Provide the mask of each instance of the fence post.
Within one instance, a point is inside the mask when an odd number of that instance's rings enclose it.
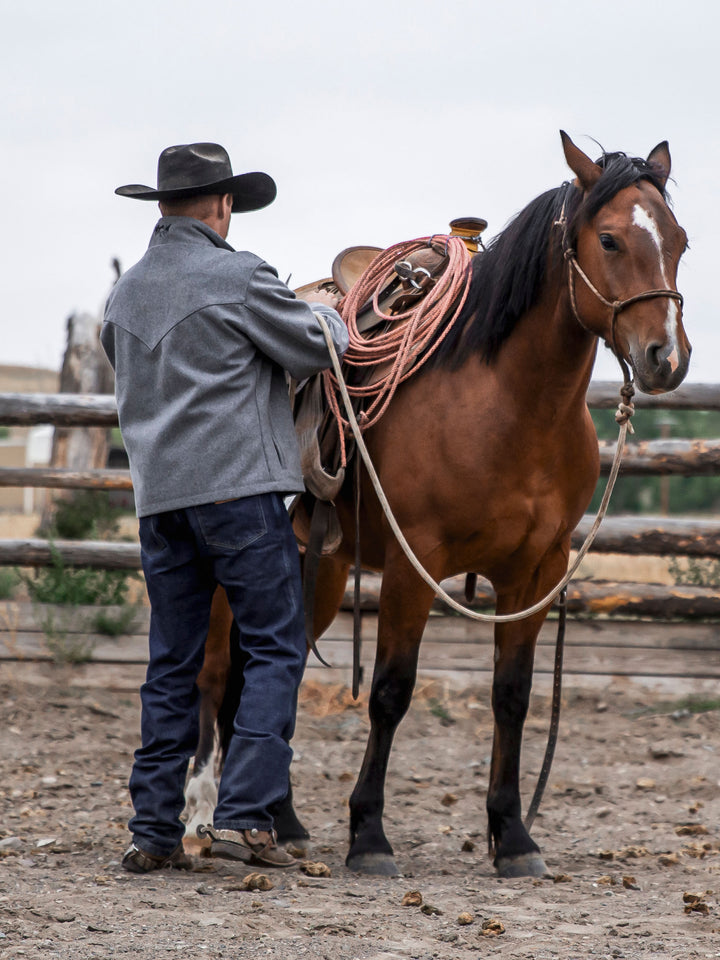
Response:
[[[77,313],[70,316],[67,321],[67,343],[60,375],[59,393],[102,394],[112,393],[114,389],[112,371],[99,341],[100,320],[89,313]],[[110,430],[99,427],[55,427],[54,432],[50,465],[56,468],[61,467],[80,472],[90,469],[100,469],[106,467],[109,447]],[[41,530],[48,530],[53,512],[53,501],[48,498],[45,503],[41,521]],[[55,496],[70,497],[72,492],[63,492]]]

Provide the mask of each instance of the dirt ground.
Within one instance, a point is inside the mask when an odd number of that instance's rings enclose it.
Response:
[[[547,879],[497,880],[487,856],[485,804],[492,722],[487,689],[451,690],[435,682],[421,682],[411,712],[400,729],[391,762],[385,824],[404,876],[390,879],[359,878],[346,870],[347,800],[364,751],[367,704],[352,705],[346,688],[315,683],[304,687],[292,771],[299,813],[313,835],[304,853],[309,861],[326,865],[330,876],[266,871],[271,890],[243,890],[248,867],[204,858],[196,845],[194,872],[164,871],[137,878],[121,870],[119,861],[128,839],[125,825],[130,812],[126,783],[139,725],[138,698],[131,683],[118,690],[71,686],[67,668],[50,668],[30,680],[5,672],[0,701],[0,955],[15,958],[105,958],[131,955],[137,960],[177,957],[366,960],[500,957],[572,960],[591,958],[720,958],[720,711],[694,713],[628,682],[593,691],[566,690],[560,739],[545,801],[533,831],[551,872]],[[549,704],[546,697],[534,697],[525,736],[523,794],[528,803],[544,751]]]

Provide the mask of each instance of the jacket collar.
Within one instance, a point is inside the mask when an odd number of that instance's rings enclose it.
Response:
[[[162,217],[157,223],[150,240],[149,247],[168,242],[180,242],[211,243],[219,248],[234,252],[234,248],[210,227],[203,222],[194,218],[177,216]]]

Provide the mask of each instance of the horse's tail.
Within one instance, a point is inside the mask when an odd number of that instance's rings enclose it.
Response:
[[[238,627],[233,619],[229,633],[230,661],[226,679],[224,695],[217,716],[217,729],[220,752],[218,769],[222,770],[233,732],[233,726],[245,680],[244,672],[249,656],[240,648]]]

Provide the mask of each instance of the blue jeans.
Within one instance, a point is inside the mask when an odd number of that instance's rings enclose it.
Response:
[[[270,806],[286,797],[292,753],[289,743],[294,730],[298,691],[306,654],[299,556],[291,525],[280,495],[272,493],[171,511],[139,519],[143,568],[151,607],[148,675],[142,689],[142,746],[137,752],[129,784],[135,813],[129,824],[135,843],[149,853],[165,856],[181,842],[185,829],[179,818],[184,806],[184,789],[188,763],[197,746],[199,693],[195,682],[203,663],[211,602],[217,582],[225,588],[239,631],[239,642],[248,659],[243,690],[219,788],[214,824],[217,829],[271,829]]]

